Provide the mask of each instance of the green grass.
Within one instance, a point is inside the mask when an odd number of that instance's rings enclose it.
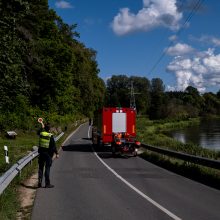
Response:
[[[29,132],[25,133],[22,131],[17,131],[18,136],[14,139],[10,139],[6,138],[3,134],[0,138],[0,149],[1,147],[0,156],[0,175],[1,175],[7,170],[15,163],[20,159],[26,155],[28,154],[28,152],[32,151],[33,147],[38,145],[38,139],[37,132]],[[10,164],[6,164],[5,161],[4,149],[4,145],[6,145],[8,148],[9,158]]]
[[[8,220],[15,219],[16,213],[19,207],[19,205],[17,195],[17,188],[15,183],[13,184],[11,184],[9,188],[6,189],[0,197],[0,219],[3,220]]]
[[[34,171],[36,171],[37,167],[37,160],[34,160],[33,163],[30,164],[25,167],[22,171],[21,175],[17,175],[14,179],[0,196],[0,219],[3,220],[7,220],[16,219],[17,212],[20,210],[19,196],[18,193],[18,187],[22,181],[23,182],[26,179],[31,176]],[[29,211],[31,211],[31,206],[30,209]]]
[[[33,146],[37,146],[38,140],[37,131],[26,132],[22,131],[16,131],[17,135],[15,139],[7,139],[4,133],[1,134],[0,139],[0,149],[1,147],[0,156],[0,175],[2,175],[13,165],[20,159],[28,154],[32,150]],[[31,165],[26,166],[26,168],[22,170],[22,175],[15,177],[15,178],[0,196],[0,220],[16,219],[16,213],[19,208],[19,204],[17,191],[17,187],[21,181],[30,176],[33,171],[37,167],[36,162]],[[10,163],[8,164],[5,163],[4,146],[5,144],[8,148],[9,158]]]
[[[0,138],[1,153],[0,156],[0,176],[5,172],[14,164],[20,159],[28,154],[32,150],[33,146],[36,146],[38,142],[37,132],[31,132],[15,131],[19,135],[14,139],[9,139],[4,136],[4,133]],[[27,165],[22,171],[21,176],[16,176],[15,178],[0,196],[0,220],[7,220],[16,219],[16,214],[20,207],[18,197],[17,188],[21,181],[30,176],[33,171],[36,170],[37,162],[34,162],[31,166]],[[8,164],[5,163],[4,149],[4,145],[8,146],[9,158],[10,163]]]

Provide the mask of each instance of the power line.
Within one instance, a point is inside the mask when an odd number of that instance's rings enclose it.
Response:
[[[203,4],[204,0],[198,0],[194,6],[190,13],[186,19],[183,25],[178,31],[176,34],[176,36],[179,36],[184,29],[184,28],[191,19],[195,13],[200,7]],[[149,72],[149,75],[154,71],[157,66],[166,54],[168,49],[169,49],[169,47],[173,45],[173,41],[171,41],[168,45],[167,47],[160,56]]]

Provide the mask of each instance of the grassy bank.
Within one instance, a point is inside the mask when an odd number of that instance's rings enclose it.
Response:
[[[197,145],[189,143],[190,144],[184,144],[165,135],[164,132],[171,129],[177,129],[198,124],[200,123],[200,119],[191,119],[183,121],[151,121],[145,118],[138,118],[137,121],[138,137],[141,142],[154,146],[162,147],[168,149],[186,153],[193,155],[200,156],[213,159],[220,159],[220,152],[207,149],[205,149]],[[220,171],[180,160],[166,156],[144,149],[144,153],[142,155],[143,158],[156,164],[172,171],[208,185],[216,188],[220,189]]]
[[[3,133],[0,139],[0,145],[2,149],[0,156],[0,169],[1,175],[6,171],[21,158],[28,154],[32,150],[33,146],[37,146],[38,142],[37,129],[28,132],[20,131],[16,131],[18,135],[15,139],[7,139]],[[18,195],[18,188],[22,182],[33,174],[37,169],[37,160],[36,158],[32,164],[33,165],[29,165],[24,168],[20,176],[16,176],[14,180],[10,184],[4,192],[0,196],[0,220],[7,220],[16,219],[16,215],[20,208],[19,200]],[[69,134],[77,128],[79,124],[83,123],[83,119],[82,121],[74,122],[75,123],[70,123],[62,129],[64,131],[64,135],[58,140],[56,144],[58,149]],[[5,144],[8,146],[9,152],[10,164],[5,164],[4,152],[3,148]],[[26,215],[25,219],[30,219],[30,215],[32,207],[29,207],[28,213]]]
[[[39,145],[38,144],[38,139],[37,132],[35,131],[29,132],[17,131],[18,136],[14,139],[10,139],[6,138],[4,134],[1,136],[0,137],[0,145],[1,149],[0,158],[0,175],[1,175],[9,168],[20,159],[26,155],[28,154],[28,152],[32,151],[33,146]],[[9,162],[11,163],[7,164],[5,162],[4,150],[4,146],[5,144],[8,148],[9,158]]]
[[[163,120],[159,121],[151,121],[145,118],[138,118],[137,123],[138,137],[140,141],[147,144],[177,151],[187,153],[192,155],[201,156],[209,158],[216,159],[220,158],[220,152],[214,151],[208,149],[202,148],[203,147],[191,143],[185,144],[165,135],[164,133],[169,130],[182,128],[187,127],[201,123],[199,118],[185,120],[183,121],[168,121]]]

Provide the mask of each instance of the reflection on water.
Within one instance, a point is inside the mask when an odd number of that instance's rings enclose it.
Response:
[[[220,119],[210,119],[208,120],[202,120],[199,126],[195,126],[179,130],[171,131],[167,134],[170,136],[182,142],[183,143],[192,143],[197,144],[205,148],[220,150]]]

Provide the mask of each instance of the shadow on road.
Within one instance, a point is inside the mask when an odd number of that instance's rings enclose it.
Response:
[[[98,156],[103,159],[113,158],[112,153],[110,152],[100,152],[96,154],[98,155]]]
[[[119,158],[124,159],[128,159],[129,157],[129,156],[117,154],[113,156],[112,153],[113,152],[97,152],[97,154],[100,158],[105,159],[112,158],[116,159]]]
[[[71,151],[86,152],[93,152],[92,147],[92,145],[90,144],[71,144],[73,145],[68,145],[62,146],[63,151]]]
[[[93,140],[90,138],[81,138],[84,140]]]
[[[62,146],[63,151],[78,152],[91,152],[91,153],[95,151],[99,157],[103,159],[114,158],[119,158],[126,159],[130,157],[119,155],[116,154],[115,156],[112,155],[111,148],[109,146],[105,146],[101,145],[99,146],[90,144],[86,143],[88,144],[74,144]]]

